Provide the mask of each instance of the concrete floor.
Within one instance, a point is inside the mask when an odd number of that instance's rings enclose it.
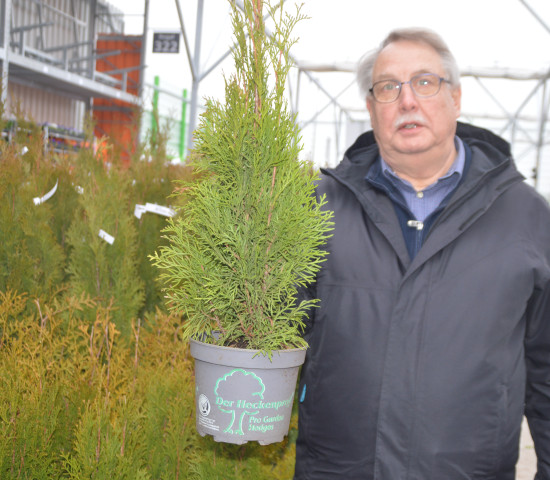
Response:
[[[524,419],[520,444],[520,455],[516,471],[516,480],[533,480],[536,473],[536,457],[533,443],[526,420]]]

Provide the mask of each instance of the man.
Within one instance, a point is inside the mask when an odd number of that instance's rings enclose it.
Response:
[[[357,77],[365,93],[373,130],[360,136],[335,169],[324,171],[318,190],[335,214],[335,229],[327,247],[330,253],[315,283],[305,294],[322,301],[309,318],[307,337],[310,346],[299,385],[300,411],[295,480],[467,480],[514,480],[522,416],[527,415],[538,458],[537,480],[550,480],[550,212],[546,201],[525,183],[515,167],[506,142],[487,131],[459,123],[461,92],[457,64],[443,41],[433,32],[411,29],[392,32],[377,51],[361,62]]]

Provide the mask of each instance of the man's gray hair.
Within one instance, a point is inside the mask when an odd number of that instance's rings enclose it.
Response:
[[[430,46],[439,54],[445,74],[452,87],[458,87],[460,83],[460,71],[457,63],[453,55],[444,41],[438,34],[430,30],[422,28],[407,28],[405,29],[398,29],[391,32],[389,34],[376,50],[368,52],[359,60],[356,74],[359,87],[361,94],[365,98],[369,95],[369,91],[372,86],[374,64],[382,50],[389,44],[399,41],[408,41],[426,44]]]

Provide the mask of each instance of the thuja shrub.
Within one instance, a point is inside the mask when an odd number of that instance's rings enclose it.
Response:
[[[35,312],[26,313],[27,296],[4,291],[0,296],[0,479],[205,479],[288,479],[292,477],[294,453],[293,441],[262,447],[256,444],[240,446],[218,444],[209,437],[200,438],[195,431],[193,366],[186,345],[181,341],[179,320],[159,311],[150,315],[146,322],[133,321],[131,338],[124,339],[111,320],[112,308],[99,305],[87,296],[56,298],[50,304],[34,301]],[[96,321],[91,325],[80,322],[78,312],[87,308],[95,313]]]
[[[81,150],[78,159],[79,166],[76,177],[80,193],[79,204],[65,240],[70,250],[67,269],[71,294],[88,293],[104,306],[113,304],[113,319],[119,330],[129,336],[131,319],[136,317],[144,302],[144,289],[143,280],[139,277],[137,265],[138,237],[130,211],[130,179],[125,170],[113,163],[106,167],[91,150]]]
[[[88,128],[83,146],[78,153],[57,154],[49,150],[44,142],[44,132],[32,122],[18,120],[13,122],[0,121],[0,128],[10,132],[10,142],[0,141],[0,286],[0,291],[12,290],[27,293],[31,296],[46,297],[55,291],[68,291],[75,296],[85,292],[105,306],[113,302],[114,320],[124,335],[130,335],[130,320],[164,305],[156,272],[147,257],[163,242],[161,232],[167,222],[167,217],[147,212],[139,218],[135,216],[136,204],[170,206],[174,179],[191,181],[189,167],[171,164],[166,156],[165,137],[158,135],[155,141],[140,146],[130,166],[123,167],[118,157],[107,141],[94,142],[92,127]],[[110,236],[100,237],[101,230]],[[104,239],[112,237],[112,245]]]
[[[26,292],[34,296],[41,297],[58,288],[64,277],[65,254],[57,239],[52,227],[54,214],[50,204],[41,204],[40,200],[47,188],[51,189],[55,184],[52,165],[43,160],[42,154],[33,156],[32,152],[38,151],[41,144],[41,136],[31,135],[19,143],[0,143],[0,291],[12,290]]]
[[[185,165],[172,163],[167,160],[166,145],[166,136],[159,133],[153,138],[148,138],[145,143],[132,160],[128,173],[131,179],[130,194],[131,205],[134,209],[134,223],[138,233],[137,267],[139,275],[144,281],[144,305],[141,311],[146,312],[154,311],[158,307],[164,307],[164,296],[161,291],[162,286],[158,283],[158,271],[148,259],[160,245],[164,245],[168,242],[160,233],[167,225],[169,217],[152,211],[147,211],[141,214],[135,211],[135,205],[145,206],[153,205],[172,210],[179,206],[181,201],[178,197],[171,196],[174,190],[174,181],[193,182],[193,173],[191,168]]]
[[[249,479],[290,479],[293,473],[295,417],[289,441],[264,447],[252,444],[239,447],[216,444],[210,437],[200,438],[195,431],[193,363],[181,338],[181,319],[163,312],[155,278],[146,255],[162,242],[161,231],[168,218],[148,212],[139,219],[134,215],[135,204],[154,203],[167,206],[179,206],[171,195],[173,179],[194,180],[186,167],[171,165],[155,147],[135,160],[129,169],[121,169],[111,150],[83,148],[78,155],[57,156],[45,151],[41,131],[30,123],[21,123],[11,142],[0,142],[0,364],[0,478],[5,479]],[[99,236],[99,227],[116,238],[112,245]],[[43,198],[56,185],[55,193],[48,199]]]
[[[14,478],[58,478],[62,468],[60,452],[70,449],[72,440],[71,426],[78,417],[79,399],[73,382],[78,376],[79,356],[72,356],[76,333],[69,329],[60,330],[62,310],[71,307],[56,305],[51,309],[36,300],[36,313],[30,315],[25,308],[27,296],[8,291],[0,294],[0,477],[8,479]]]

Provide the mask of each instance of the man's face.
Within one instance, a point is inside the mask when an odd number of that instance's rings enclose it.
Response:
[[[368,96],[367,105],[376,139],[383,157],[394,168],[399,167],[399,162],[421,162],[423,158],[438,158],[437,155],[445,156],[454,145],[454,136],[456,128],[456,120],[460,114],[460,104],[461,92],[459,87],[454,89],[447,83],[443,81],[439,93],[431,97],[419,97],[414,94],[409,84],[402,86],[402,90],[397,100],[391,103],[380,103]],[[409,80],[412,76],[422,73],[434,73],[442,77],[446,76],[438,53],[431,47],[425,44],[407,41],[398,41],[387,46],[383,49],[375,63],[373,73],[373,83],[381,80],[392,79],[404,82]]]

